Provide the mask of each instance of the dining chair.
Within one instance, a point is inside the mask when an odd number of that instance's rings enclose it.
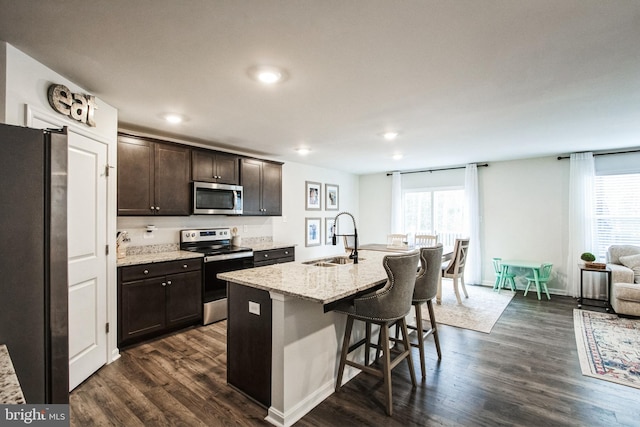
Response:
[[[427,247],[434,246],[438,244],[438,236],[436,235],[422,234],[416,234],[414,239],[415,243],[415,247]]]
[[[387,281],[384,287],[376,291],[364,295],[353,300],[340,303],[334,310],[347,314],[347,318],[335,388],[336,392],[340,392],[345,365],[353,366],[362,371],[382,378],[386,395],[386,414],[392,416],[392,399],[391,370],[403,360],[407,360],[412,386],[416,387],[415,371],[413,365],[406,321],[405,317],[411,312],[412,300],[416,278],[415,266],[418,262],[420,254],[416,251],[399,255],[386,255],[383,259],[383,265],[387,274]],[[371,346],[382,352],[382,365],[380,369],[376,369],[373,364],[369,365],[367,356],[364,364],[349,360],[346,356],[365,344],[365,354],[368,355]],[[350,346],[350,341],[354,320],[359,320],[365,322],[366,332],[366,339],[361,339]],[[401,327],[403,337],[399,340],[391,339],[388,328],[397,324]],[[370,343],[372,323],[380,327],[378,344]],[[391,346],[391,342],[402,343],[402,350],[400,345]],[[391,352],[398,353],[391,360]]]
[[[464,272],[469,245],[469,239],[458,239],[455,240],[453,255],[449,261],[442,264],[441,269],[442,273],[440,277],[453,279],[453,285],[456,298],[459,304],[462,302],[460,296],[458,288],[458,283],[459,281],[466,298],[468,298],[468,294],[465,287],[464,278]],[[440,304],[441,296],[441,284],[439,285],[440,291],[436,301]]]
[[[538,271],[538,282],[536,283],[535,276],[527,276],[526,278],[528,282],[524,292],[525,297],[532,283],[536,284],[537,296],[540,301],[541,297],[541,287],[543,287],[549,301],[550,299],[550,295],[548,291],[547,282],[550,280],[551,272],[553,264],[549,263],[543,263]]]
[[[507,272],[502,271],[503,266],[501,264],[502,258],[492,258],[496,278],[493,289],[500,292],[501,288],[508,283],[510,284],[511,290],[515,292],[517,290],[514,278],[515,278],[515,274],[508,272],[508,266],[507,268]]]
[[[390,247],[405,247],[408,240],[408,235],[406,234],[389,234],[387,238],[387,246]]]

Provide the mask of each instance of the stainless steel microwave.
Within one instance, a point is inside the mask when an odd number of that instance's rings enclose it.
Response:
[[[241,215],[243,212],[243,187],[238,185],[219,184],[203,182],[193,182],[193,195],[192,214],[219,215]]]

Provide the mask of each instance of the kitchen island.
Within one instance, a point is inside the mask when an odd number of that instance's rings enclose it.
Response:
[[[269,408],[266,420],[275,425],[290,426],[334,392],[346,315],[330,310],[337,302],[376,288],[386,283],[387,276],[382,263],[385,252],[361,251],[359,264],[327,265],[320,260],[302,263],[295,262],[217,274],[219,278],[228,282],[228,383]],[[364,325],[357,322],[352,336],[357,340],[364,337]],[[345,383],[360,371],[353,368],[345,369]],[[364,358],[364,349],[360,353],[354,352],[356,358]]]

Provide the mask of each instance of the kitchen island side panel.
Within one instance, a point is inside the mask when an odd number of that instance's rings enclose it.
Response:
[[[227,382],[266,407],[271,404],[271,391],[272,317],[270,296],[267,291],[257,289],[233,283],[227,283],[227,303],[228,307],[227,329]]]
[[[282,426],[290,426],[309,412],[334,392],[341,348],[346,321],[346,315],[332,311],[325,313],[322,304],[284,295],[271,293],[272,303],[272,333],[273,337],[272,356],[272,365],[271,404],[266,420],[275,425]],[[356,321],[352,336],[352,343],[362,339],[365,334],[364,324]],[[345,370],[343,383],[347,382],[361,371],[347,365]],[[352,360],[364,361],[364,346],[349,355]]]

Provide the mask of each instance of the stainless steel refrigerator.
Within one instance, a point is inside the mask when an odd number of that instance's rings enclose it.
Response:
[[[0,279],[0,344],[6,344],[27,403],[67,403],[69,394],[67,233],[67,130],[47,131],[0,124]]]

